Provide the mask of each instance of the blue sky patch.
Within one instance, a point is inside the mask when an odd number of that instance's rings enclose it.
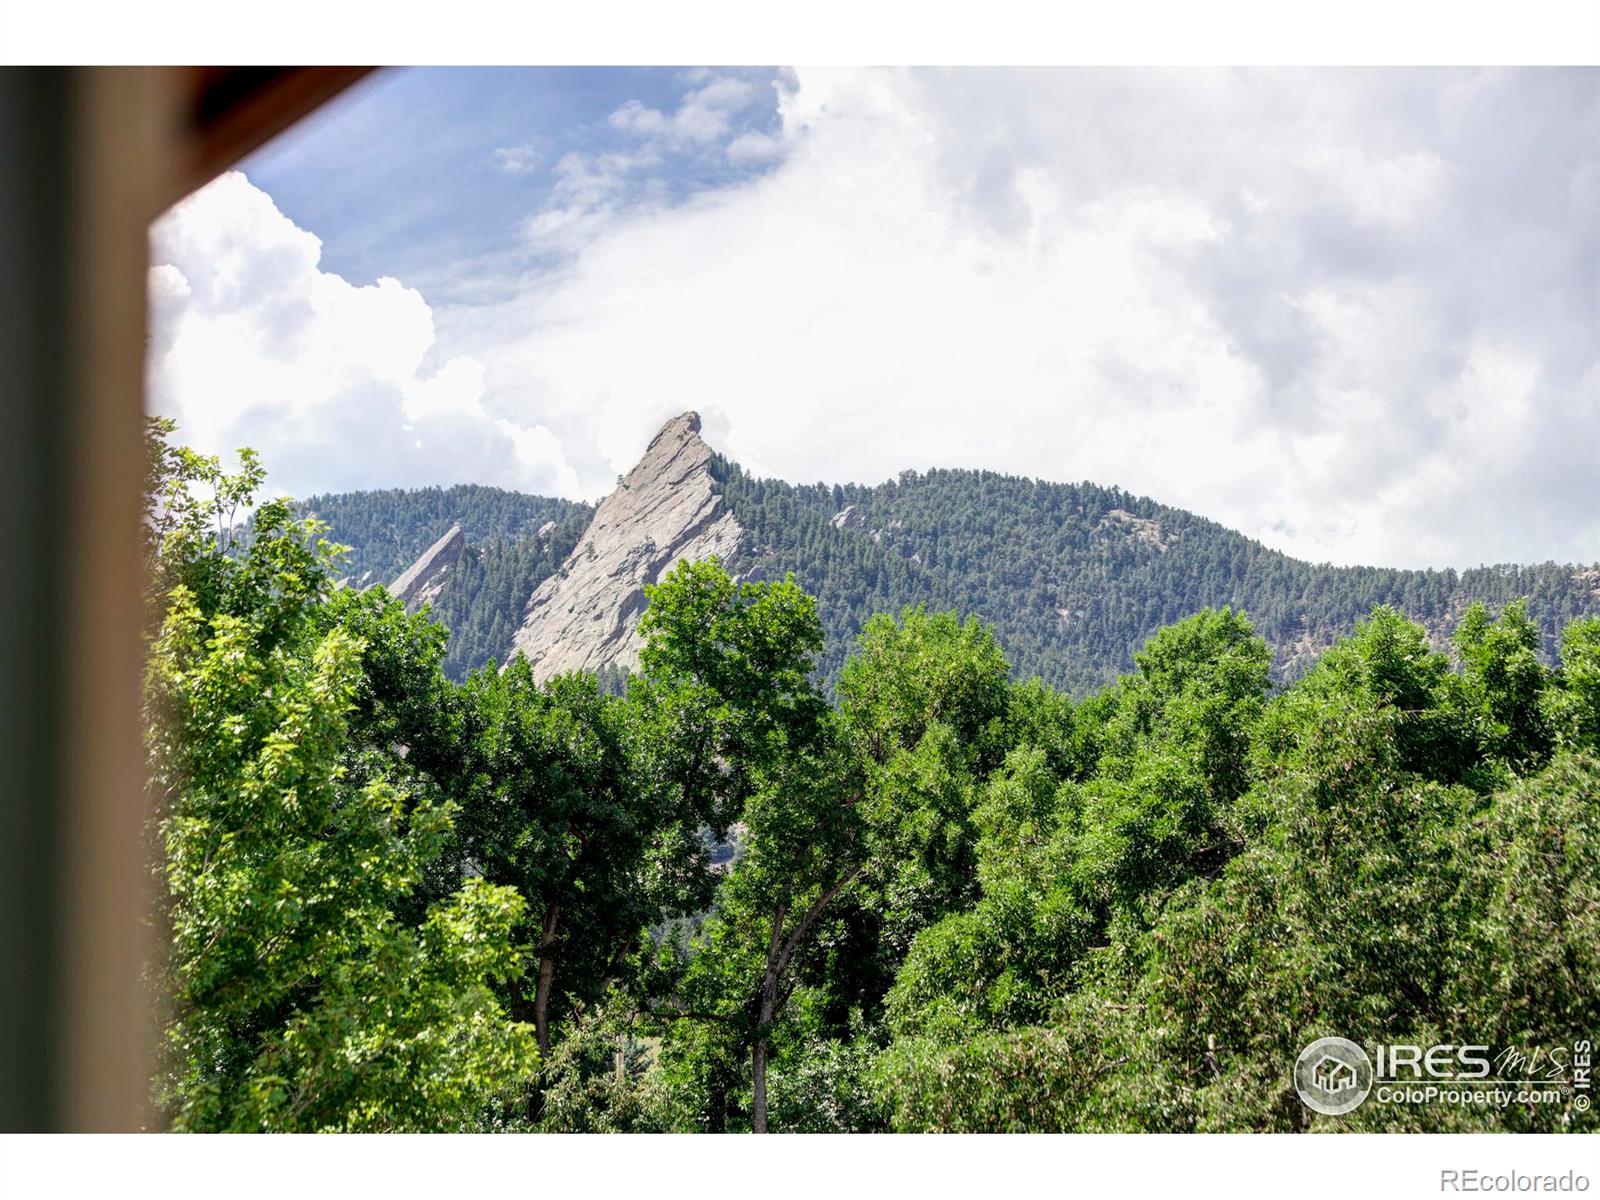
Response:
[[[570,253],[583,238],[583,216],[646,204],[671,205],[702,191],[739,184],[768,170],[780,158],[778,101],[784,73],[774,69],[555,68],[391,68],[378,73],[309,121],[246,160],[241,168],[299,227],[315,231],[323,241],[322,268],[359,285],[390,275],[418,288],[432,301],[451,302],[489,259],[501,275],[508,265],[537,268]]]

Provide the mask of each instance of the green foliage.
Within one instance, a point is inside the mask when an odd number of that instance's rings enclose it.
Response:
[[[638,694],[657,725],[690,732],[691,762],[680,774],[686,789],[710,799],[702,808],[716,822],[738,817],[742,853],[717,888],[715,907],[693,945],[662,947],[675,961],[676,981],[663,1012],[670,1017],[726,1027],[720,1039],[752,1054],[752,1127],[764,1132],[767,1126],[765,1071],[774,1025],[794,987],[789,965],[828,907],[859,872],[859,818],[851,763],[839,750],[811,669],[822,638],[813,601],[790,582],[734,584],[714,558],[704,563],[680,563],[661,584],[649,588]],[[676,1070],[692,1081],[705,1082],[691,1052],[676,1059]],[[727,1120],[726,1092],[717,1121]]]
[[[1056,1027],[1022,1026],[949,1044],[929,1039],[901,1040],[874,1065],[875,1082],[892,1100],[891,1128],[903,1132],[1020,1133],[1048,1130],[1107,1131],[1122,1127],[1103,1112],[1102,1095],[1093,1085],[1118,1063],[1108,1055],[1105,1043],[1076,1026]]]
[[[651,1044],[636,1038],[630,1022],[614,1014],[627,1008],[626,1003],[578,1010],[544,1070],[543,1108],[536,1128],[543,1132],[577,1133],[606,1132],[660,1132],[658,1072],[653,1070],[656,1055]]]
[[[990,631],[970,616],[963,624],[948,612],[930,616],[922,608],[906,609],[898,621],[882,613],[868,620],[859,638],[859,651],[843,671],[839,686],[841,708],[850,726],[867,741],[867,754],[881,762],[897,751],[914,749],[933,722],[944,723],[965,753],[977,755],[976,769],[987,766],[1000,733],[994,726],[1006,712],[1008,666]]]
[[[661,583],[645,587],[649,605],[639,626],[647,642],[641,654],[640,680],[629,694],[654,734],[653,747],[667,775],[678,783],[707,824],[719,832],[740,816],[742,806],[768,773],[819,736],[826,709],[811,679],[812,660],[821,640],[814,602],[791,581],[734,584],[716,558],[700,562],[680,562]]]
[[[789,488],[718,466],[733,509],[754,538],[740,583],[719,562],[681,563],[647,594],[639,671],[535,681],[525,661],[493,668],[511,633],[480,614],[519,604],[578,538],[589,513],[483,490],[323,502],[401,566],[468,508],[475,539],[432,611],[409,614],[382,590],[337,589],[322,526],[273,501],[239,524],[263,478],[252,456],[234,476],[151,428],[150,572],[165,617],[150,656],[148,725],[172,949],[167,1064],[157,1088],[178,1129],[524,1129],[550,1131],[1192,1131],[1593,1129],[1576,1107],[1365,1106],[1344,1118],[1315,1117],[1295,1096],[1289,1069],[1302,1046],[1331,1032],[1362,1042],[1559,1046],[1600,1027],[1600,619],[1570,620],[1552,667],[1555,627],[1590,602],[1567,571],[1375,572],[1299,565],[1200,521],[1122,494],[959,472],[907,475],[880,488]],[[1452,657],[1440,636],[1457,610]]]
[[[599,691],[593,676],[574,674],[535,684],[526,660],[518,656],[505,670],[476,672],[457,693],[459,751],[446,779],[461,808],[459,831],[462,853],[486,879],[515,889],[531,907],[523,938],[536,946],[537,978],[531,991],[515,980],[506,997],[513,1013],[534,1021],[544,1049],[550,1046],[549,1026],[574,1005],[598,999],[629,957],[640,931],[672,909],[672,891],[642,885],[652,852],[677,850],[670,836],[686,817],[661,801],[663,794],[636,781],[626,704]]]
[[[518,1084],[535,1062],[528,1030],[506,1021],[491,990],[520,969],[509,936],[524,907],[516,892],[471,880],[409,921],[403,912],[451,834],[451,805],[385,770],[391,747],[358,739],[358,726],[382,735],[387,718],[356,712],[375,684],[363,664],[385,660],[401,675],[436,673],[438,639],[419,629],[417,642],[380,640],[403,626],[403,615],[365,610],[357,632],[327,618],[331,550],[310,520],[295,521],[282,501],[261,505],[248,546],[232,545],[234,507],[247,506],[262,477],[251,455],[239,475],[224,475],[216,461],[179,451],[167,458],[155,575],[167,587],[166,614],[149,656],[146,708],[152,789],[157,803],[167,923],[172,937],[167,1063],[157,1093],[175,1128],[186,1130],[383,1130],[471,1128],[495,1097]]]
[[[1102,755],[1087,781],[1054,771],[1040,748],[1013,750],[977,810],[980,897],[916,938],[887,997],[891,1041],[870,1072],[895,1129],[1037,1130],[1570,1129],[1587,1119],[1567,1105],[1473,1108],[1369,1104],[1345,1118],[1314,1117],[1296,1098],[1287,1071],[1302,1046],[1332,1031],[1364,1044],[1473,1041],[1501,1049],[1569,1045],[1599,1019],[1595,870],[1600,762],[1578,753],[1541,759],[1541,713],[1567,710],[1557,683],[1529,657],[1526,616],[1516,607],[1495,620],[1483,612],[1464,623],[1462,674],[1429,648],[1421,629],[1382,608],[1292,689],[1265,700],[1262,646],[1228,614],[1205,614],[1157,638],[1094,720]],[[1586,629],[1567,636],[1581,663]]]
[[[1600,758],[1590,752],[1559,755],[1546,770],[1499,793],[1462,833],[1463,881],[1471,921],[1460,934],[1471,972],[1455,979],[1455,999],[1470,1026],[1500,1041],[1525,1045],[1548,1044],[1572,1029],[1593,1029],[1600,1018],[1600,1001],[1594,981],[1600,978],[1600,847]]]
[[[1146,893],[1211,869],[1235,850],[1230,808],[1247,786],[1246,762],[1251,730],[1263,710],[1270,652],[1242,617],[1227,610],[1207,610],[1156,635],[1136,657],[1138,672],[1124,680],[1101,734],[1102,752],[1097,775],[1079,790],[1074,875],[1082,900],[1103,911],[1113,904],[1130,911]]]
[[[861,901],[876,917],[876,941],[891,963],[901,958],[916,931],[972,897],[974,831],[970,817],[978,784],[1003,755],[1009,711],[1008,665],[989,631],[972,618],[959,623],[954,616],[907,608],[897,621],[882,613],[869,621],[859,639],[859,652],[847,664],[840,679],[840,718],[855,755],[864,766],[863,817],[871,836]]]
[[[1564,631],[1560,664],[1553,687],[1545,693],[1544,704],[1555,739],[1560,745],[1600,752],[1600,617],[1572,622]]]
[[[870,1072],[881,1049],[869,1028],[856,1021],[837,1029],[818,1010],[820,992],[799,993],[790,1001],[796,1013],[779,1046],[769,1079],[772,1128],[794,1133],[843,1133],[888,1131],[888,1122]]]
[[[1541,703],[1549,672],[1540,661],[1541,636],[1538,628],[1529,617],[1526,602],[1518,599],[1493,620],[1481,601],[1469,607],[1456,631],[1455,640],[1463,666],[1463,674],[1483,732],[1484,749],[1491,755],[1510,764],[1536,768],[1548,759],[1553,743],[1548,718]]]

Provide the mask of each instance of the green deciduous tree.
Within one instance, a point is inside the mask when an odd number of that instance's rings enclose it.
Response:
[[[1526,601],[1520,599],[1505,608],[1497,619],[1490,617],[1487,607],[1480,602],[1473,603],[1462,617],[1454,638],[1463,666],[1463,677],[1482,726],[1482,740],[1487,754],[1523,769],[1536,770],[1548,760],[1553,741],[1548,716],[1541,702],[1547,683],[1548,669],[1540,662],[1541,630],[1529,619]]]
[[[450,777],[462,807],[459,828],[463,853],[487,879],[514,887],[530,906],[527,939],[536,947],[533,996],[513,991],[514,1005],[533,1019],[542,1053],[551,1051],[551,1009],[559,968],[561,992],[575,999],[596,999],[633,946],[640,929],[660,917],[644,884],[645,857],[662,825],[674,815],[652,806],[657,793],[635,785],[629,752],[625,705],[599,691],[593,676],[574,674],[535,684],[526,660],[519,656],[502,672],[491,669],[473,674],[459,694],[459,765]]]
[[[283,501],[261,505],[249,539],[236,538],[235,508],[247,509],[262,475],[248,454],[240,475],[226,475],[216,461],[180,450],[166,459],[152,575],[165,589],[165,616],[148,658],[147,728],[171,954],[166,973],[171,1003],[159,1097],[175,1128],[193,1130],[449,1129],[471,1127],[495,1099],[525,1077],[536,1061],[530,1030],[506,1020],[492,988],[519,970],[509,937],[524,908],[516,892],[472,879],[408,919],[402,914],[451,831],[451,807],[383,771],[392,749],[355,740],[352,719],[367,680],[362,666],[374,645],[322,616],[334,553],[312,521],[294,521]]]
[[[767,1070],[773,1025],[793,990],[792,964],[821,917],[861,871],[859,787],[831,731],[822,697],[810,675],[822,639],[813,601],[791,582],[734,584],[716,561],[680,564],[660,585],[650,588],[640,686],[660,715],[692,731],[690,761],[681,773],[687,784],[717,798],[711,810],[738,816],[740,854],[718,888],[713,912],[665,1010],[674,1017],[724,1025],[750,1054],[752,1130],[768,1131]]]
[[[1544,705],[1548,714],[1553,736],[1560,745],[1600,753],[1600,617],[1573,621],[1563,632],[1560,666],[1552,687],[1545,694]]]

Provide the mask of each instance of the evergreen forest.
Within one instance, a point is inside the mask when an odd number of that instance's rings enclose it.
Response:
[[[724,458],[713,469],[725,502],[746,533],[726,566],[737,579],[782,581],[789,573],[817,602],[824,639],[817,666],[830,697],[869,617],[911,605],[975,615],[996,632],[1015,680],[1037,677],[1081,700],[1133,668],[1135,652],[1160,629],[1208,606],[1243,612],[1271,649],[1274,680],[1296,679],[1375,607],[1389,606],[1422,625],[1435,649],[1444,649],[1464,612],[1476,600],[1498,610],[1517,599],[1525,599],[1545,662],[1556,661],[1562,629],[1576,617],[1600,615],[1600,569],[1557,564],[1484,566],[1462,571],[1328,566],[1298,561],[1204,518],[1108,487],[1059,484],[966,469],[907,473],[880,486],[804,484],[754,478]],[[353,548],[339,569],[357,587],[392,581],[456,521],[471,547],[466,563],[443,587],[433,608],[449,632],[445,670],[457,682],[485,663],[502,664],[533,588],[559,568],[593,516],[592,507],[482,487],[351,493],[314,497],[293,511],[325,520],[335,541]]]

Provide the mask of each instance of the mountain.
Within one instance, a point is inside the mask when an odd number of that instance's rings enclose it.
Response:
[[[827,636],[820,671],[833,681],[867,616],[917,603],[974,614],[993,626],[1015,672],[1082,695],[1131,667],[1132,653],[1157,629],[1208,605],[1242,608],[1275,649],[1277,675],[1290,679],[1377,604],[1399,607],[1443,642],[1470,601],[1481,599],[1496,607],[1523,596],[1545,633],[1548,654],[1567,620],[1600,612],[1600,569],[1552,564],[1433,571],[1317,565],[1291,558],[1202,517],[1109,487],[1046,482],[969,469],[909,472],[879,485],[798,485],[753,477],[704,443],[698,415],[686,413],[667,423],[635,466],[598,508],[481,487],[319,496],[304,507],[329,521],[334,538],[355,546],[351,565],[407,591],[411,607],[427,600],[452,633],[446,668],[454,675],[522,652],[541,678],[574,668],[596,671],[612,684],[637,661],[644,584],[660,578],[679,560],[715,554],[740,578],[781,578],[790,571],[817,600]]]
[[[599,507],[576,548],[558,572],[543,581],[530,597],[521,625],[512,639],[511,652],[526,655],[537,679],[573,670],[634,669],[643,643],[637,631],[638,619],[645,607],[644,584],[658,581],[682,558],[697,560],[714,555],[726,560],[736,553],[744,532],[726,506],[711,470],[714,454],[700,436],[700,418],[691,411],[672,420],[654,437],[641,460]]]
[[[403,597],[413,609],[427,602],[451,633],[443,668],[456,680],[485,663],[502,661],[531,592],[561,567],[590,523],[595,510],[589,505],[467,484],[446,489],[388,490],[315,496],[297,506],[300,515],[314,515],[328,523],[330,537],[351,547],[344,564],[347,583],[358,587],[391,580],[390,591],[409,591],[407,578],[433,574],[425,564],[453,528],[461,529],[460,546],[428,595]]]
[[[465,547],[465,538],[461,525],[457,522],[413,564],[388,586],[388,590],[412,610],[432,604],[438,599],[449,576],[450,569],[460,563]]]
[[[480,546],[524,539],[552,521],[560,523],[580,514],[586,525],[594,506],[478,485],[462,485],[448,488],[398,489],[317,495],[296,505],[300,515],[315,515],[329,524],[332,537],[352,548],[343,568],[354,583],[368,575],[367,582],[392,580],[399,575],[453,524],[461,525],[467,545]]]
[[[801,585],[818,597],[828,637],[822,669],[830,678],[837,673],[855,631],[870,613],[913,603],[975,614],[992,625],[1018,677],[1036,676],[1078,695],[1092,690],[1132,667],[1132,654],[1157,630],[1207,606],[1241,608],[1274,648],[1277,677],[1296,678],[1328,646],[1380,603],[1403,610],[1443,644],[1470,601],[1482,600],[1497,608],[1525,596],[1553,655],[1561,627],[1574,617],[1600,612],[1600,570],[1558,565],[1480,567],[1463,572],[1318,565],[1297,560],[1202,517],[1115,489],[1088,484],[1057,484],[981,471],[907,472],[876,487],[804,485],[754,479],[729,462],[718,460],[719,485],[747,534],[733,568],[762,576],[793,569]]]

